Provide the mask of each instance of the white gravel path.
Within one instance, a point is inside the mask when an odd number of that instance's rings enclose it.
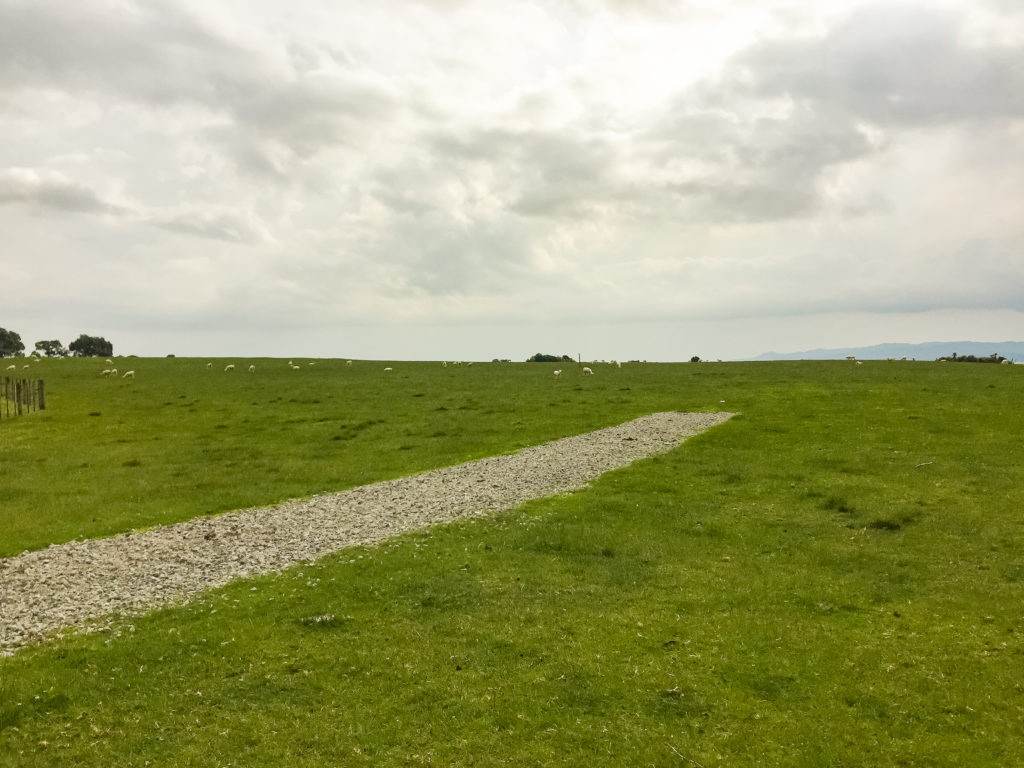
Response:
[[[484,459],[394,480],[263,508],[248,509],[101,539],[74,541],[0,560],[0,655],[10,655],[17,649],[67,627],[89,627],[98,619],[115,613],[138,614],[172,602],[181,602],[198,593],[240,577],[273,572],[352,546],[373,544],[402,533],[436,524],[510,509],[529,500],[580,489],[605,472],[676,447],[687,438],[728,419],[732,413],[667,413],[649,415],[620,425],[524,449],[514,454]]]

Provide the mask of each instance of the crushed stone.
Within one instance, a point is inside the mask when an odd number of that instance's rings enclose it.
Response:
[[[237,578],[275,572],[349,547],[371,545],[403,533],[454,520],[478,517],[510,509],[530,500],[578,490],[606,472],[677,447],[684,440],[728,419],[732,413],[664,413],[650,415],[615,426],[530,447],[512,454],[482,459],[398,479],[263,507],[242,510],[100,539],[78,540],[0,560],[0,655],[11,655],[16,649],[68,628],[94,630],[105,626],[101,619],[115,615],[137,615],[168,604],[185,602],[199,593]]]

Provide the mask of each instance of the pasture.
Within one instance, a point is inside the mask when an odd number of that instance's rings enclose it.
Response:
[[[0,555],[343,488],[494,454],[666,410],[728,410],[740,414],[670,453],[606,475],[582,492],[534,502],[507,514],[404,536],[381,547],[352,549],[276,576],[239,581],[189,604],[114,623],[109,632],[64,637],[0,660],[0,765],[697,765],[1013,765],[1024,752],[1024,526],[1019,499],[1024,470],[1024,370],[1015,366],[894,362],[811,362],[594,365],[594,377],[571,365],[477,363],[471,367],[425,363],[318,360],[220,360],[116,359],[135,379],[101,378],[102,360],[43,360],[31,373],[46,380],[47,410],[0,423]]]

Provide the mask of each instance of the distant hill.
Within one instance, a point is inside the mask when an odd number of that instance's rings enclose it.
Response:
[[[958,341],[954,342],[933,342],[917,344],[889,343],[865,347],[828,349],[816,349],[807,351],[788,353],[769,352],[752,359],[759,361],[778,360],[812,360],[843,359],[851,355],[863,360],[892,358],[899,359],[903,357],[925,361],[931,361],[955,353],[959,356],[974,355],[978,357],[987,357],[994,353],[1015,361],[1024,361],[1024,342],[987,342]]]

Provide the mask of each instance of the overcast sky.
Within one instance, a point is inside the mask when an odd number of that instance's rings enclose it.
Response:
[[[368,0],[361,2],[258,0],[0,0],[0,326],[20,333],[29,351],[41,339],[104,335],[120,354],[332,356],[402,359],[522,359],[537,351],[603,359],[743,358],[766,352],[893,342],[1024,339],[1024,5],[1016,0],[831,1],[669,0]]]

